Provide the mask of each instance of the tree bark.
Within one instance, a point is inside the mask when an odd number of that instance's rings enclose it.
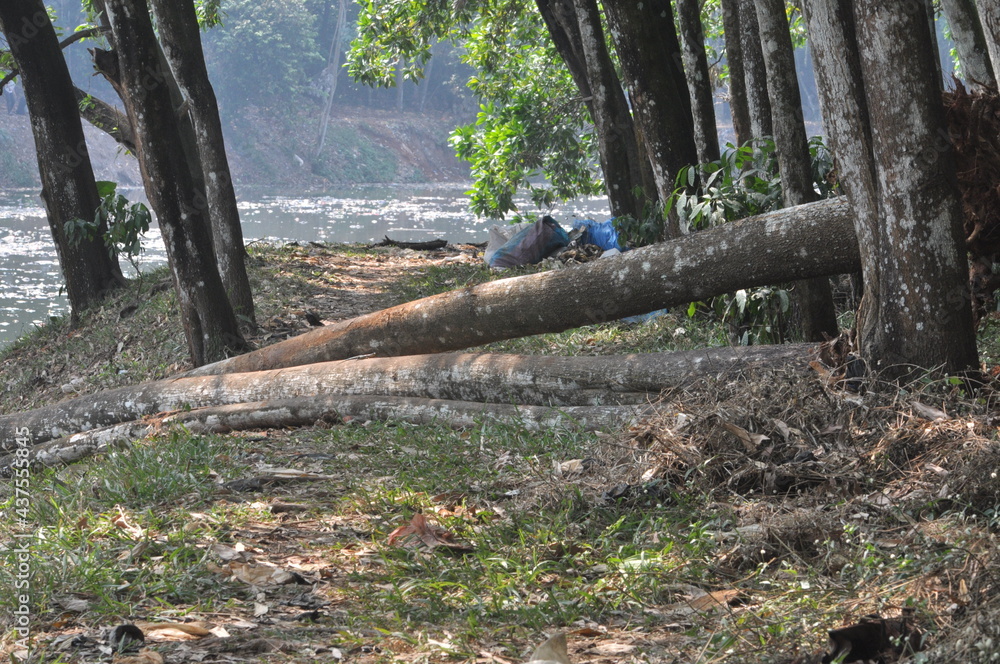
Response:
[[[157,216],[178,294],[181,316],[193,364],[198,366],[247,349],[216,266],[206,212],[197,203],[200,194],[194,184],[164,73],[160,67],[159,52],[145,0],[107,0],[107,7],[117,59],[117,80],[137,142],[139,162],[147,195]],[[115,81],[114,72],[109,72],[109,80]]]
[[[682,57],[669,0],[657,0],[637,3],[617,0],[605,4],[605,10],[630,96],[633,111],[652,167],[659,199],[664,202],[670,199],[680,168],[697,163],[698,156],[695,144],[690,99],[681,67]],[[672,214],[665,226],[665,238],[677,237],[686,232]]]
[[[655,198],[655,191],[641,192],[637,195],[634,190],[643,186],[643,168],[649,161],[639,156],[634,123],[618,77],[608,51],[600,14],[596,0],[574,0],[583,57],[592,96],[592,116],[599,143],[602,147],[602,167],[611,205],[611,216],[628,216],[638,220],[642,219],[645,200]]]
[[[773,133],[780,172],[784,205],[789,207],[814,202],[819,198],[813,187],[811,162],[801,103],[800,91],[795,68],[794,51],[790,36],[784,0],[756,0],[756,9],[766,74],[768,95],[773,115]],[[829,277],[818,278],[796,282],[791,293],[801,325],[802,336],[805,341],[820,341],[837,336],[839,330]]]
[[[772,111],[768,95],[767,76],[761,44],[760,32],[754,0],[738,0],[739,5],[741,49],[746,90],[747,107],[749,112],[752,138],[757,139],[773,136]]]
[[[100,301],[108,290],[124,282],[119,266],[111,257],[103,237],[106,228],[102,225],[98,230],[99,237],[72,244],[66,236],[65,224],[73,219],[93,220],[100,202],[76,101],[73,84],[53,28],[42,0],[12,0],[0,4],[0,26],[21,73],[21,81],[31,120],[47,217],[65,282],[74,322],[83,310]]]
[[[993,0],[977,0],[977,5],[987,47],[992,66],[995,79],[1000,83],[1000,4]]]
[[[696,0],[677,0],[678,23],[683,51],[683,65],[690,94],[695,138],[699,163],[705,163],[720,160],[720,152],[714,106],[713,91],[705,49],[705,38],[701,18],[701,3]]]
[[[333,105],[333,100],[336,93],[340,70],[340,64],[341,52],[340,45],[346,19],[346,12],[347,4],[346,0],[337,0],[338,16],[327,58],[327,67],[324,75],[330,76],[330,87],[324,105],[320,121],[320,129],[318,137],[315,158],[319,157],[323,150]],[[421,111],[424,101],[422,97],[421,102]],[[432,67],[434,61],[432,57],[431,62]]]
[[[647,204],[656,202],[656,189],[651,166],[640,144],[635,125],[622,87],[606,49],[595,46],[589,57],[585,54],[579,19],[574,0],[536,0],[536,4],[556,47],[567,67],[593,119],[603,118],[603,124],[616,132],[614,141],[598,141],[598,151],[612,215],[628,215],[639,220]],[[590,65],[602,74],[605,87],[601,95],[594,95],[590,77]],[[635,197],[635,190],[642,190],[642,195]]]
[[[236,197],[225,149],[225,143],[214,90],[209,80],[202,49],[199,27],[193,2],[189,0],[153,0],[152,5],[164,54],[181,93],[193,126],[197,151],[205,189],[205,199],[198,202],[207,213],[212,232],[212,244],[219,273],[233,310],[246,330],[255,328],[255,313],[252,294],[245,264],[246,254]]]
[[[126,115],[122,113],[116,108],[78,88],[74,88],[75,95],[81,117],[96,128],[102,130],[110,136],[120,145],[134,155],[136,148],[135,141],[130,123]]]
[[[864,297],[858,313],[857,341],[864,358],[890,376],[905,376],[916,366],[951,372],[967,371],[978,366],[969,302],[968,272],[954,164],[929,43],[929,27],[921,4],[918,12],[869,0],[814,0],[809,3],[808,23],[816,48],[819,88],[842,178],[852,204],[864,275]],[[854,25],[866,25],[864,31],[855,35]]]
[[[27,428],[37,444],[64,436],[136,420],[159,413],[256,402],[292,401],[326,397],[348,403],[348,397],[393,399],[416,398],[450,402],[504,404],[566,408],[578,413],[597,407],[642,406],[658,398],[663,389],[684,385],[703,376],[734,375],[758,365],[805,365],[812,357],[814,344],[714,349],[671,353],[586,357],[449,354],[330,362],[262,372],[174,378],[87,395],[27,412],[0,416],[0,451],[14,448],[18,431]]]
[[[536,431],[562,426],[571,426],[586,431],[618,429],[628,426],[653,410],[649,405],[619,406],[555,407],[508,404],[495,404],[402,397],[316,395],[302,398],[212,406],[146,420],[131,421],[69,435],[36,445],[28,453],[27,460],[30,465],[59,466],[102,452],[116,445],[128,443],[162,431],[167,427],[180,426],[190,433],[199,434],[309,426],[322,422],[338,424],[353,420],[398,422],[425,425],[437,423],[460,429],[480,426],[484,420],[497,419],[517,422],[527,430]],[[0,457],[0,476],[15,462],[15,454]]]
[[[753,137],[749,107],[748,107],[743,55],[741,41],[741,26],[739,0],[721,0],[726,56],[729,72],[729,84],[730,96],[729,103],[736,143],[738,147],[745,144]]]
[[[941,5],[949,25],[959,56],[963,77],[969,86],[973,88],[996,87],[997,78],[994,74],[984,31],[974,0],[942,0]]]
[[[856,272],[860,266],[847,202],[835,199],[766,214],[571,268],[501,280],[433,296],[313,330],[295,338],[194,371],[191,376],[262,370],[368,355],[397,356],[460,350],[495,341],[569,329],[680,305],[745,288],[811,277]]]
[[[944,79],[941,62],[940,50],[937,35],[937,30],[934,4],[934,0],[922,0],[924,10],[928,27],[929,41],[929,46],[931,53],[933,66],[935,73],[935,79],[938,85],[939,92],[943,91]]]

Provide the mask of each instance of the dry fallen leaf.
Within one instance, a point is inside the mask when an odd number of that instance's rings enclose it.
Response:
[[[124,511],[120,506],[116,506],[117,514],[111,517],[112,524],[116,527],[124,531],[135,538],[142,538],[145,534],[142,528],[129,523]]]
[[[127,656],[115,654],[112,659],[113,664],[164,664],[164,658],[158,653],[151,650],[144,650],[136,655],[129,655]]]
[[[564,462],[555,464],[555,467],[557,476],[570,476],[579,475],[585,472],[593,463],[591,459],[574,459]]]
[[[216,542],[212,544],[211,549],[212,553],[219,557],[223,561],[236,561],[245,562],[249,561],[252,557],[242,544],[239,544],[235,547],[230,547],[224,544]]]
[[[570,664],[567,647],[566,634],[560,632],[550,637],[538,647],[528,661],[549,664]]]
[[[71,612],[85,612],[90,606],[89,602],[83,599],[68,597],[55,599],[55,603],[57,604],[65,610]]]
[[[395,544],[408,548],[418,547],[422,544],[430,549],[442,546],[455,550],[466,551],[472,550],[471,546],[454,541],[453,533],[428,522],[422,513],[416,513],[408,525],[396,528],[387,538],[387,544],[391,546]]]
[[[152,641],[177,641],[198,639],[211,635],[211,631],[199,623],[185,623],[165,622],[163,623],[135,623],[144,632],[147,640]]]
[[[912,401],[911,406],[912,410],[920,417],[933,421],[950,419],[947,413],[939,409],[922,403],[918,401]]]
[[[297,574],[266,563],[253,564],[233,561],[221,566],[215,565],[210,561],[205,565],[210,571],[229,575],[243,582],[253,586],[274,585],[281,585],[304,582],[301,576]]]
[[[698,611],[703,611],[723,607],[729,605],[741,595],[742,591],[738,589],[726,589],[710,592],[693,598],[687,601],[688,606]]]
[[[722,422],[722,426],[729,432],[737,437],[743,444],[748,453],[756,452],[760,443],[771,439],[763,434],[752,434],[742,427],[728,422]]]

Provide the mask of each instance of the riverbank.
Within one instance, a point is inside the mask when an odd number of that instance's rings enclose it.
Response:
[[[448,136],[459,120],[444,115],[385,111],[342,106],[334,108],[323,153],[315,155],[319,110],[315,101],[305,99],[278,116],[264,113],[251,107],[224,127],[231,170],[237,185],[256,187],[283,188],[299,192],[324,189],[333,184],[402,182],[451,182],[469,179],[469,168],[457,159],[447,142]],[[7,189],[39,186],[33,139],[28,115],[8,115],[0,110],[0,189]],[[123,186],[142,186],[141,178],[135,157],[124,152],[107,134],[85,123],[84,128],[97,179],[115,181]]]
[[[566,632],[573,663],[704,661],[747,664],[820,662],[828,631],[869,620],[850,637],[852,643],[890,649],[907,642],[930,648],[927,661],[989,662],[1000,623],[1000,589],[992,571],[1000,562],[995,541],[1000,435],[993,392],[970,397],[950,381],[920,381],[901,391],[870,381],[857,390],[818,365],[805,370],[753,371],[734,378],[709,378],[664,394],[652,417],[629,428],[588,433],[569,425],[531,431],[522,422],[484,420],[470,429],[340,420],[333,414],[309,427],[206,436],[172,428],[65,468],[31,471],[24,522],[32,577],[27,607],[36,656],[76,663],[100,657],[109,629],[126,622],[142,626],[150,648],[169,662],[232,658],[290,662],[520,662],[551,632]],[[12,413],[103,389],[169,375],[188,366],[169,278],[161,269],[84,316],[82,328],[46,325],[0,355],[1,412]],[[255,343],[270,343],[308,328],[307,313],[328,322],[491,278],[472,246],[428,252],[318,244],[251,248],[250,269],[262,328]],[[679,312],[643,325],[608,324],[492,345],[485,350],[545,354],[620,354],[718,345],[726,336],[719,322]],[[13,566],[0,566],[0,616],[18,609]],[[0,482],[0,506],[9,525],[15,504],[12,483]],[[18,650],[12,629],[0,641],[0,655]],[[880,641],[883,628],[918,636]],[[10,527],[0,531],[0,546],[13,547]]]

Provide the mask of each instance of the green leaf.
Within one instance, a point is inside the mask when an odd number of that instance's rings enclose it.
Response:
[[[103,199],[115,193],[117,186],[116,182],[108,181],[97,181],[96,184],[99,197]]]

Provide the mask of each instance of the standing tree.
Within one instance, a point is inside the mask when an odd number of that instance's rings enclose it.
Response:
[[[347,6],[346,0],[337,0],[338,15],[327,57],[327,66],[324,70],[323,77],[328,82],[329,87],[321,116],[315,156],[319,157],[324,147],[330,118],[332,111],[334,98],[336,94],[340,70],[341,50],[342,35],[345,30]]]
[[[727,61],[729,72],[729,103],[736,143],[738,145],[745,145],[753,137],[744,70],[744,59],[740,35],[741,33],[740,0],[720,0]]]
[[[255,319],[253,299],[245,264],[245,249],[237,202],[225,149],[225,144],[214,90],[209,80],[201,44],[198,21],[193,0],[153,0],[152,7],[165,57],[181,94],[194,130],[195,142],[193,148],[197,153],[196,167],[200,167],[205,195],[204,200],[197,203],[207,213],[212,232],[214,254],[226,292],[236,314],[244,320],[248,329],[253,329]]]
[[[991,87],[996,85],[996,78],[994,74],[983,28],[974,0],[942,0],[941,5],[945,16],[949,24],[958,54],[963,76],[972,87],[984,86]]]
[[[773,136],[772,111],[768,94],[767,73],[765,66],[758,20],[754,0],[739,0],[740,38],[747,104],[750,118],[752,138],[757,139]]]
[[[992,65],[995,80],[1000,81],[1000,4],[993,0],[977,0],[977,5],[985,40]]]
[[[134,132],[145,189],[159,222],[176,288],[184,327],[193,363],[197,366],[246,350],[247,345],[240,332],[235,315],[216,267],[206,208],[199,204],[204,194],[196,189],[183,144],[176,114],[161,64],[158,46],[145,0],[108,0],[106,7],[114,52],[107,57],[103,74],[115,84],[122,97]]]
[[[600,13],[596,0],[573,0],[572,14],[576,17],[581,50],[585,66],[587,85],[591,98],[589,107],[596,131],[603,173],[613,216],[630,216],[637,220],[642,218],[645,197],[653,197],[654,192],[643,191],[644,173],[650,171],[650,163],[639,154],[634,125],[622,88],[608,51]]]
[[[940,137],[947,136],[943,107],[930,44],[930,31],[922,3],[897,4],[868,0],[810,0],[806,17],[818,67],[817,78],[825,119],[844,185],[854,211],[864,279],[864,294],[857,318],[857,341],[863,357],[890,376],[906,376],[914,365],[956,373],[976,369],[978,361],[969,296],[968,268],[952,147]]]
[[[677,176],[682,168],[696,163],[698,158],[694,135],[690,96],[680,64],[682,60],[680,46],[669,0],[653,0],[645,3],[609,2],[604,7],[620,61],[633,109],[653,171],[658,195],[661,201],[667,201],[671,196]],[[665,224],[664,235],[669,238],[686,232],[673,218]]]
[[[108,289],[123,283],[122,273],[104,243],[105,225],[98,227],[98,237],[71,243],[66,235],[65,224],[73,220],[93,221],[100,201],[76,102],[75,90],[56,35],[42,0],[11,0],[0,3],[0,25],[18,67],[31,120],[42,184],[42,196],[64,278],[74,321],[81,311],[99,301]]]
[[[629,107],[606,47],[595,4],[574,0],[515,0],[509,3],[465,2],[455,5],[427,0],[362,3],[357,38],[352,42],[348,60],[350,75],[370,85],[392,86],[400,56],[406,56],[405,78],[419,78],[437,40],[449,39],[464,45],[464,60],[478,71],[468,86],[483,103],[476,124],[456,129],[451,140],[459,156],[473,164],[472,208],[478,213],[500,218],[515,207],[512,197],[519,186],[528,189],[537,205],[549,205],[558,199],[596,192],[600,186],[592,158],[597,155],[613,212],[639,218],[648,203],[656,203],[652,171],[639,144]],[[596,141],[588,131],[591,121],[605,138]],[[549,187],[535,186],[539,175],[545,175]],[[580,26],[593,36],[585,41]]]
[[[756,9],[766,74],[769,105],[773,112],[772,127],[779,167],[784,204],[789,207],[816,201],[820,198],[813,188],[811,162],[801,103],[792,45],[784,0],[756,0]],[[839,330],[829,278],[822,277],[798,282],[794,285],[793,295],[801,324],[803,338],[808,341],[819,341],[837,336]]]
[[[706,163],[719,160],[720,153],[713,97],[713,88],[710,76],[705,48],[705,37],[701,17],[701,3],[696,0],[677,0],[678,25],[683,53],[683,66],[690,93],[695,137],[699,163]]]

